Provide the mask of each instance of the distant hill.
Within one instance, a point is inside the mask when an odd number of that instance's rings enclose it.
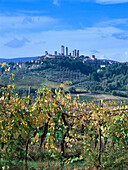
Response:
[[[15,85],[22,90],[23,89],[27,89],[31,86],[33,89],[37,89],[40,87],[44,84],[51,88],[52,86],[52,88],[56,87],[56,84],[59,88],[59,84],[67,81],[71,81],[72,83],[71,87],[89,92],[94,93],[102,93],[111,94],[123,97],[128,97],[128,64],[126,63],[120,63],[112,62],[112,64],[109,64],[109,62],[100,61],[100,62],[96,60],[98,62],[86,62],[84,63],[78,60],[71,59],[67,58],[41,58],[40,60],[33,62],[25,62],[24,64],[16,64],[10,63],[8,67],[10,67],[10,72],[13,72],[15,75]],[[9,76],[5,70],[6,69],[1,67],[0,70],[1,79],[0,79],[2,84],[8,84]],[[25,61],[25,59],[27,59],[26,61],[29,61],[35,58],[33,56],[32,58],[23,58],[20,61],[20,58],[11,60],[6,59],[2,61],[6,62],[10,62]],[[100,66],[105,65],[105,68]]]
[[[97,59],[103,61],[113,62],[120,63],[118,61],[107,59]]]
[[[21,61],[21,62],[25,62],[33,60],[35,60],[39,57],[25,57],[23,58],[14,58],[8,59],[0,58],[0,63],[4,62],[8,63],[13,62],[15,63]]]

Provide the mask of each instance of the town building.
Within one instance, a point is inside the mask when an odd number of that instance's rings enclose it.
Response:
[[[64,46],[62,44],[61,49],[61,55],[64,56]]]
[[[94,64],[96,63],[101,65],[101,69],[105,68],[105,67],[114,63],[117,63],[113,61],[99,60],[95,57],[95,55],[90,56],[92,57],[81,55],[79,54],[79,50],[75,49],[74,48],[73,53],[69,52],[68,47],[66,47],[63,45],[61,45],[60,53],[56,51],[54,51],[54,54],[49,54],[48,51],[45,51],[45,55],[43,56],[38,57],[38,60],[40,60],[44,58],[62,58],[67,57],[71,59],[82,61],[83,63],[87,63]],[[100,71],[102,70],[97,70]]]

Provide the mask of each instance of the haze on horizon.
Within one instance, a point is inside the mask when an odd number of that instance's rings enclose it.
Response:
[[[98,59],[109,59],[118,61],[123,62],[128,61],[128,0],[17,0],[0,0],[0,58],[30,57],[43,55],[45,50],[52,54],[56,51],[60,52],[60,46],[64,45],[69,47],[69,51],[72,52],[75,48],[80,50],[80,54],[89,55],[95,54]]]

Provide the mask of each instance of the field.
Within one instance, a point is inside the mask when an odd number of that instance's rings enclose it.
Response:
[[[1,68],[1,76],[0,83],[4,85],[9,83],[9,77],[11,72],[15,73],[15,78],[14,82],[16,86],[19,91],[18,95],[19,94],[23,96],[28,94],[28,90],[31,86],[32,91],[32,95],[39,87],[44,86],[48,87],[50,89],[55,89],[54,88],[58,89],[60,84],[65,82],[67,81],[71,81],[73,85],[67,85],[63,88],[68,92],[71,88],[75,88],[76,92],[80,94],[80,98],[87,101],[97,101],[101,99],[108,100],[127,100],[128,93],[127,86],[127,66],[124,64],[113,64],[112,66],[108,67],[101,72],[97,73],[97,69],[100,69],[100,65],[98,64],[93,65],[89,64],[83,64],[83,63],[79,61],[75,61],[68,59],[66,59],[66,61],[62,59],[43,59],[38,62],[38,63],[32,62],[28,62],[21,64],[20,63],[21,68],[16,64],[10,64],[8,67],[10,66],[10,72],[2,71],[3,68]],[[74,93],[71,94],[74,95]]]
[[[60,61],[61,66],[57,66],[56,61],[50,62],[46,60],[42,65],[27,63],[19,70],[15,64],[13,67],[14,74],[8,71],[3,72],[1,75],[0,122],[0,141],[1,145],[0,156],[1,160],[0,165],[2,169],[50,169],[86,169],[90,170],[103,169],[128,169],[128,157],[127,153],[128,149],[128,101],[127,97],[112,96],[113,93],[117,95],[117,91],[108,91],[104,85],[106,81],[110,82],[113,79],[105,79],[103,85],[101,82],[94,80],[98,75],[86,72],[90,70],[80,63],[73,63],[68,61],[67,66],[64,61]],[[123,96],[127,96],[127,90],[120,88],[118,92]],[[79,71],[77,64],[86,69]],[[119,83],[115,84],[110,84],[112,88]],[[74,70],[69,69],[71,65]],[[107,90],[102,90],[102,86]],[[72,80],[72,84],[68,83]]]
[[[54,94],[49,88],[43,87],[38,90],[35,100],[33,101],[30,96],[19,97],[13,93],[14,87],[10,85],[1,89],[3,94],[0,100],[0,115],[1,137],[0,139],[1,147],[0,153],[1,161],[0,165],[2,169],[75,169],[86,169],[90,170],[101,169],[128,169],[128,163],[127,146],[128,136],[127,137],[128,129],[128,106],[125,100],[121,105],[114,101],[105,102],[101,101],[97,103],[91,102],[81,102],[81,97],[87,98],[86,94],[79,96],[79,95],[72,97],[68,92],[66,95],[63,89],[65,85],[61,83],[60,88],[62,89],[56,90]],[[96,98],[99,100],[102,96],[100,95]],[[108,95],[103,97],[108,98]]]
[[[28,90],[29,88],[30,87],[35,90],[42,86],[45,86],[49,88],[49,89],[54,88],[58,89],[60,87],[60,83],[59,82],[55,82],[47,80],[46,76],[45,78],[40,76],[40,74],[38,75],[31,75],[30,73],[25,75],[21,75],[20,73],[15,76],[15,82],[14,82],[16,86],[16,88],[21,89],[23,89]],[[108,94],[106,94],[92,93],[88,91],[88,92],[84,89],[79,87],[76,87],[76,91],[78,91],[77,95],[78,93],[80,96],[81,101],[84,100],[88,102],[91,101],[100,101],[102,99],[106,101],[107,100],[119,100],[123,101],[124,100],[128,100],[128,98],[124,97],[115,96]],[[66,85],[64,88],[65,92],[66,91],[70,90],[68,89],[75,86],[73,85]],[[7,77],[9,76],[5,77],[5,81],[6,83],[9,78]],[[75,96],[73,93],[72,96]],[[85,93],[86,91],[87,93]],[[82,93],[84,94],[81,94]]]
[[[128,98],[116,96],[104,94],[91,94],[87,93],[85,94],[79,94],[80,100],[80,101],[84,101],[91,102],[91,101],[100,102],[100,100],[104,100],[105,102],[108,101],[115,101],[119,104],[122,104],[120,103],[126,101],[127,104],[128,102]],[[73,94],[74,95],[72,95],[73,97],[78,96]]]

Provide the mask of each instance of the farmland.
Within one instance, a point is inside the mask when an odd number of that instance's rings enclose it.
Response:
[[[128,117],[128,105],[124,102],[121,107],[115,101],[104,102],[101,99],[100,105],[92,102],[87,103],[83,102],[79,102],[79,95],[73,98],[70,94],[65,94],[63,89],[66,84],[60,84],[61,89],[55,91],[55,94],[49,89],[45,87],[41,88],[37,91],[37,96],[33,102],[30,96],[19,97],[13,93],[14,85],[10,85],[1,89],[4,96],[1,97],[0,102],[0,114],[1,136],[0,142],[1,144],[1,165],[3,168],[26,169],[34,168],[35,169],[50,168],[69,169],[74,167],[84,169],[110,169],[111,167],[115,169],[127,169],[127,140],[128,125],[127,127]]]

